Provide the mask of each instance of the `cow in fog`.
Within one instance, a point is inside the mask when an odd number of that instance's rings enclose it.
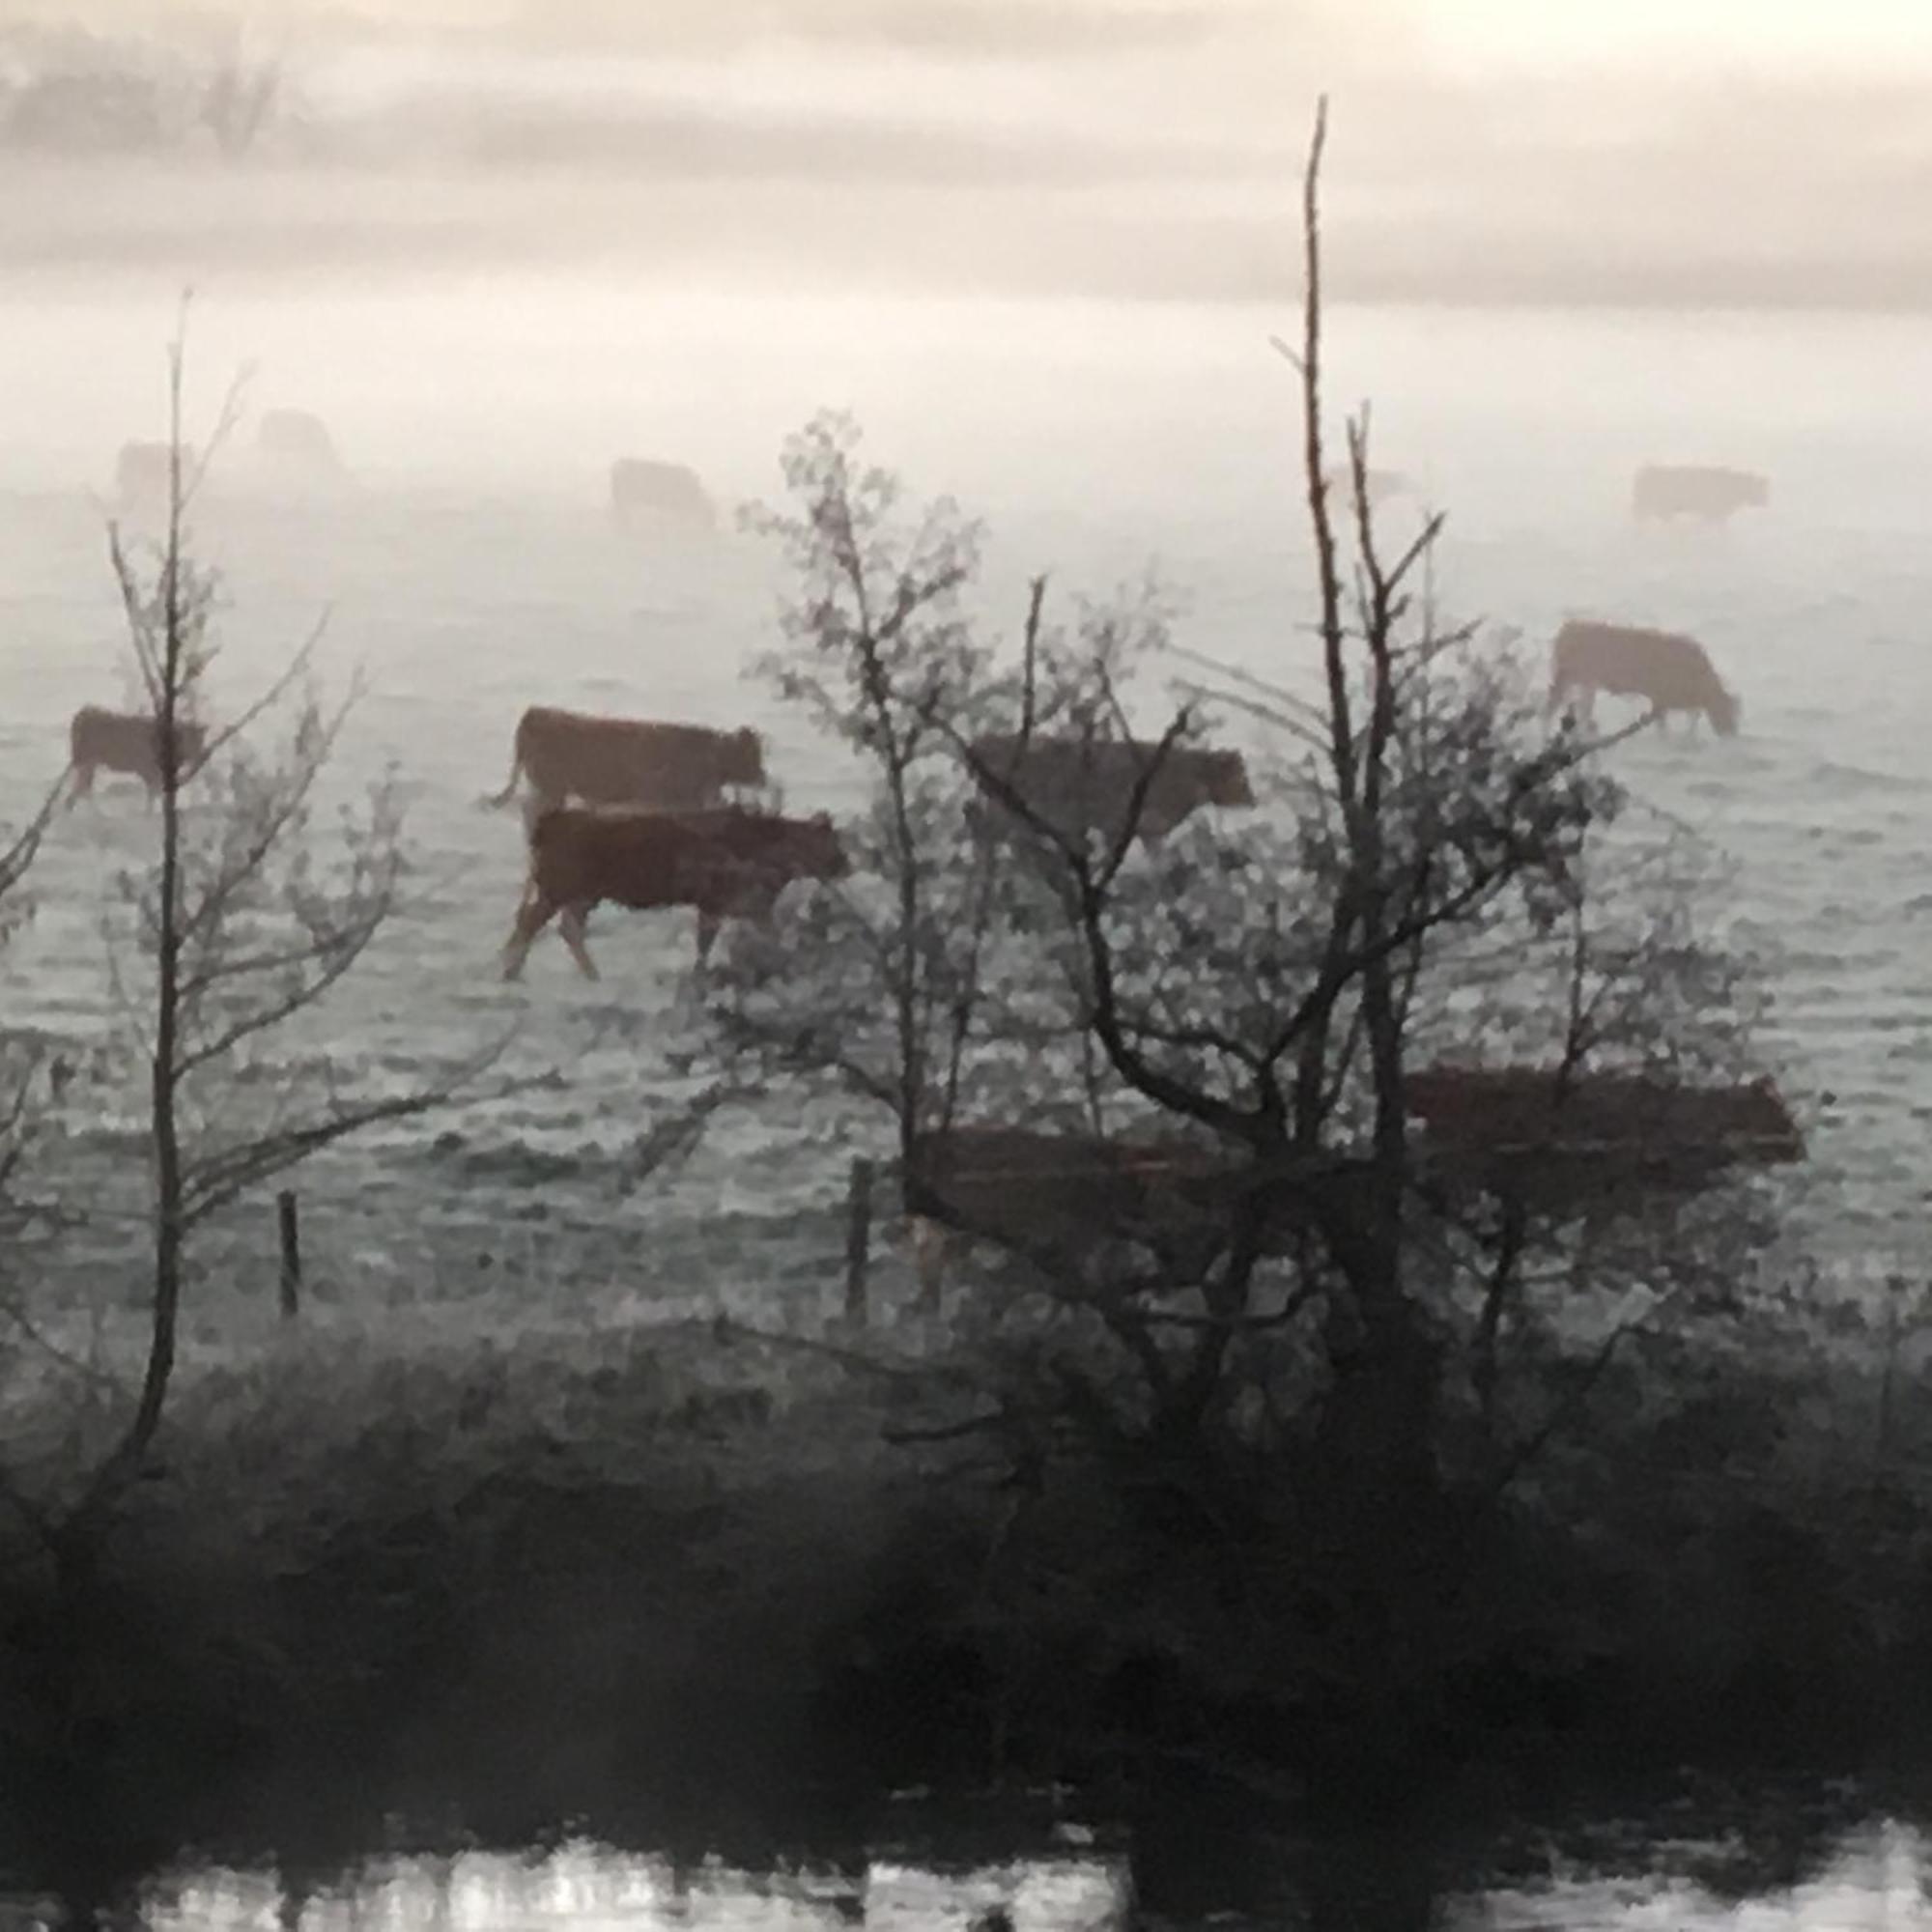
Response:
[[[1126,827],[1136,786],[1148,779],[1133,829],[1136,838],[1158,842],[1200,807],[1247,808],[1256,803],[1243,758],[1239,752],[1120,740],[1085,740],[988,735],[973,741],[971,764],[976,781],[993,804],[996,815],[1015,816],[988,781],[989,775],[1003,781],[1036,813],[1063,837],[1076,840],[1091,827],[1112,843]]]
[[[1646,700],[1662,723],[1673,712],[1704,715],[1720,736],[1737,734],[1742,705],[1718,675],[1701,644],[1689,637],[1661,631],[1585,620],[1570,620],[1561,627],[1552,643],[1548,706],[1553,711],[1577,693],[1583,717],[1592,717],[1597,693],[1634,696]]]
[[[1740,508],[1767,506],[1769,499],[1769,479],[1753,472],[1719,467],[1677,466],[1646,466],[1637,470],[1633,487],[1633,512],[1637,521],[1669,521],[1685,515],[1705,522],[1722,522]]]
[[[116,496],[119,506],[125,510],[166,505],[172,486],[173,464],[170,444],[166,441],[135,440],[125,443],[119,452],[116,468]],[[185,445],[181,452],[181,468],[184,489],[193,478],[196,459],[193,450]]]
[[[783,888],[800,879],[831,880],[847,876],[850,863],[829,815],[801,819],[727,809],[699,812],[602,812],[568,807],[543,811],[529,826],[529,880],[503,953],[503,979],[518,980],[531,945],[553,918],[585,979],[599,978],[584,943],[588,913],[605,901],[641,911],[690,906],[697,913],[696,960],[701,969],[724,918],[768,919]]]
[[[696,810],[722,804],[727,787],[762,787],[766,781],[762,738],[750,726],[727,731],[696,724],[607,717],[535,705],[525,711],[514,733],[512,764],[507,786],[485,802],[494,808],[509,805],[521,777],[527,778],[535,810],[571,802],[668,810]]]
[[[256,450],[265,465],[295,481],[338,480],[345,472],[334,440],[321,418],[311,412],[291,409],[266,411],[257,426]]]
[[[1411,479],[1402,471],[1370,468],[1365,476],[1366,492],[1369,506],[1373,511],[1392,497],[1408,494],[1413,488]],[[1352,510],[1355,500],[1355,486],[1352,470],[1348,465],[1335,465],[1325,470],[1323,479],[1332,498],[1339,498]]]
[[[645,523],[715,529],[718,520],[716,508],[696,473],[685,466],[656,460],[626,458],[614,462],[611,470],[610,495],[611,517],[621,527]]]
[[[102,770],[139,779],[147,788],[150,803],[164,786],[159,723],[152,713],[120,713],[86,705],[73,715],[70,734],[70,762],[73,777],[72,800],[91,794],[97,774]],[[179,718],[175,724],[177,782],[191,776],[206,755],[207,738],[203,725]]]

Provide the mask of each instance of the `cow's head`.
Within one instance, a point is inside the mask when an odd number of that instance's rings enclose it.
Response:
[[[728,784],[755,786],[765,783],[766,775],[763,757],[763,742],[759,732],[750,727],[741,727],[726,737],[726,770],[722,781]]]
[[[829,812],[820,812],[810,818],[793,822],[791,842],[796,865],[803,875],[824,880],[842,879],[850,874],[850,861]]]
[[[1713,693],[1707,706],[1709,718],[1716,731],[1720,735],[1728,737],[1737,735],[1740,725],[1742,707],[1740,699],[1725,687],[1719,685]]]
[[[1202,753],[1204,786],[1208,803],[1216,807],[1245,808],[1254,806],[1256,802],[1243,757],[1239,752],[1218,750]]]
[[[1760,475],[1748,475],[1744,479],[1743,499],[1749,506],[1764,507],[1769,504],[1769,480]]]

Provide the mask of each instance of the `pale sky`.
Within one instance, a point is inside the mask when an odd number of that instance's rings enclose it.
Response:
[[[1419,0],[1434,41],[1460,65],[1561,62],[1636,64],[1670,56],[1743,61],[1786,69],[1865,67],[1905,56],[1932,62],[1932,0]]]

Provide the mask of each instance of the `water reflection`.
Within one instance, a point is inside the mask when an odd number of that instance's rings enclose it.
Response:
[[[1149,1924],[1188,1932],[1181,1920],[1135,1918],[1124,1859],[1096,1855],[1035,1858],[944,1870],[877,1858],[849,1869],[800,1867],[754,1875],[713,1860],[692,1868],[582,1840],[521,1856],[482,1853],[381,1860],[311,1891],[265,1872],[202,1868],[149,1887],[138,1922],[158,1932],[536,1932],[567,1925],[582,1932],[680,1928],[680,1932],[819,1932],[858,1925],[871,1932],[969,1932],[992,1907],[1005,1907],[1015,1932],[1124,1932]],[[1839,1932],[1932,1930],[1927,1837],[1916,1828],[1888,1817],[1835,1835],[1806,1876],[1756,1868],[1752,1841],[1730,1833],[1696,1839],[1597,1827],[1593,1860],[1550,1846],[1542,1877],[1492,1880],[1432,1897],[1385,1884],[1389,1870],[1407,1861],[1360,1841],[1298,1858],[1278,1908],[1256,1919],[1218,1911],[1199,1923],[1307,1927],[1310,1932],[1363,1932],[1370,1926],[1416,1932]]]
[[[1124,1868],[1107,1859],[1038,1859],[948,1873],[876,1860],[855,1874],[802,1868],[758,1877],[710,1861],[694,1869],[577,1840],[550,1852],[522,1857],[484,1853],[374,1861],[350,1878],[303,1896],[268,1872],[199,1871],[154,1885],[144,1896],[141,1923],[159,1932],[532,1932],[568,1925],[578,1932],[645,1932],[645,1928],[678,1928],[678,1932],[820,1932],[859,1925],[870,1932],[933,1932],[971,1927],[989,1907],[1006,1906],[1018,1932],[1098,1932],[1127,1923]]]

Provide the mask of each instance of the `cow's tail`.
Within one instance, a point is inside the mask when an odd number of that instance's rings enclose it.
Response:
[[[508,806],[514,798],[524,763],[524,751],[523,736],[520,728],[513,741],[512,761],[507,783],[499,793],[486,796],[479,802],[485,809],[498,809]]]

